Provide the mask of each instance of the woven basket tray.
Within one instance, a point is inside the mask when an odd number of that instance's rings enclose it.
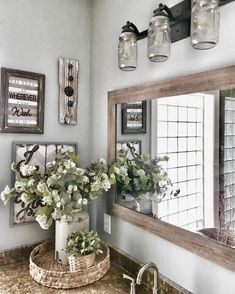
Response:
[[[102,245],[103,254],[96,256],[95,264],[91,267],[87,269],[80,271],[74,272],[70,272],[69,266],[65,266],[57,263],[54,258],[54,246],[52,242],[47,241],[34,248],[30,256],[30,274],[35,281],[45,286],[60,289],[64,289],[75,288],[87,285],[95,282],[102,278],[107,272],[110,268],[110,256],[109,249],[103,242]]]

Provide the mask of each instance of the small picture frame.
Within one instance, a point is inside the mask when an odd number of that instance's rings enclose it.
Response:
[[[63,149],[65,151],[70,150],[74,152],[78,151],[77,143],[73,142],[17,142],[12,142],[12,162],[15,162],[15,164],[20,166],[21,164],[38,166],[39,171],[42,176],[45,172],[47,163],[54,160],[57,153],[58,153],[59,149]],[[11,225],[26,224],[30,223],[35,222],[34,213],[36,208],[40,206],[36,201],[26,206],[21,200],[19,196],[18,198],[12,199],[11,204],[11,216],[10,223]],[[21,178],[20,172],[12,172],[12,186],[15,186],[15,181]]]
[[[139,102],[127,103],[122,104],[122,134],[137,134],[146,133],[147,131],[146,121],[147,117],[147,102],[145,101],[137,101]]]
[[[44,109],[45,75],[41,74],[6,68],[1,68],[1,86],[0,109],[0,132],[5,133],[27,133],[42,134],[44,130]]]
[[[119,151],[119,150],[123,149],[128,150],[127,157],[128,159],[132,160],[133,158],[133,156],[132,152],[133,152],[138,155],[141,155],[142,152],[141,148],[142,148],[141,144],[141,140],[129,140],[125,141],[118,141],[116,144],[116,158]]]

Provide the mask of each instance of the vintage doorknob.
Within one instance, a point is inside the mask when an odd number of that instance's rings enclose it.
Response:
[[[65,95],[69,97],[73,96],[74,92],[74,89],[70,86],[68,86],[64,88],[64,93],[67,94]]]

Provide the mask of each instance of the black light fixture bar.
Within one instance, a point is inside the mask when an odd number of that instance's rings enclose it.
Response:
[[[173,19],[170,19],[171,35],[171,43],[177,42],[190,36],[190,32],[191,12],[191,0],[185,0],[181,2],[170,8],[166,6],[170,11],[173,16]],[[146,38],[149,30],[145,30],[141,32],[137,31],[136,30],[137,40],[140,40]],[[230,3],[231,2],[235,1],[235,0],[220,0],[219,5],[219,6],[223,6]]]
[[[137,40],[140,40],[146,38],[148,33],[148,30],[144,30],[146,31],[139,32],[139,34],[137,36]]]
[[[171,8],[172,13],[175,17],[175,21],[171,24],[171,42],[173,43],[181,40],[186,38],[190,36],[190,32],[191,12],[191,0],[183,0],[185,1],[179,3]]]

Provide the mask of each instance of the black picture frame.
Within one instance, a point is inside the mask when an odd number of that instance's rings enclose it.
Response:
[[[54,157],[58,150],[58,147],[61,147],[65,149],[72,147],[74,152],[78,153],[78,146],[77,142],[34,142],[12,141],[12,162],[17,163],[21,162],[22,164],[26,164],[24,160],[28,160],[27,164],[35,165],[36,162],[39,168],[43,173],[47,162],[54,159]],[[12,198],[10,205],[10,224],[11,226],[28,224],[36,222],[36,221],[33,215],[34,211],[31,207],[38,208],[37,203],[33,203],[33,205],[29,205],[25,206],[21,201]],[[11,181],[12,187],[15,185],[16,177],[20,177],[19,172],[16,176],[16,173],[12,171],[11,177]],[[41,148],[46,149],[42,151],[40,152],[40,148]],[[20,213],[19,218],[16,214]],[[40,147],[39,149],[35,148],[36,146]],[[51,147],[56,150],[51,150]],[[31,153],[32,149],[35,151]]]
[[[0,133],[24,133],[43,134],[44,130],[44,108],[45,86],[45,75],[43,74],[36,73],[13,69],[7,68],[1,68],[1,86],[0,109]]]
[[[147,118],[147,102],[145,101],[138,101],[140,102],[128,103],[123,103],[122,106],[122,134],[143,134],[147,132],[147,122],[146,124]]]

